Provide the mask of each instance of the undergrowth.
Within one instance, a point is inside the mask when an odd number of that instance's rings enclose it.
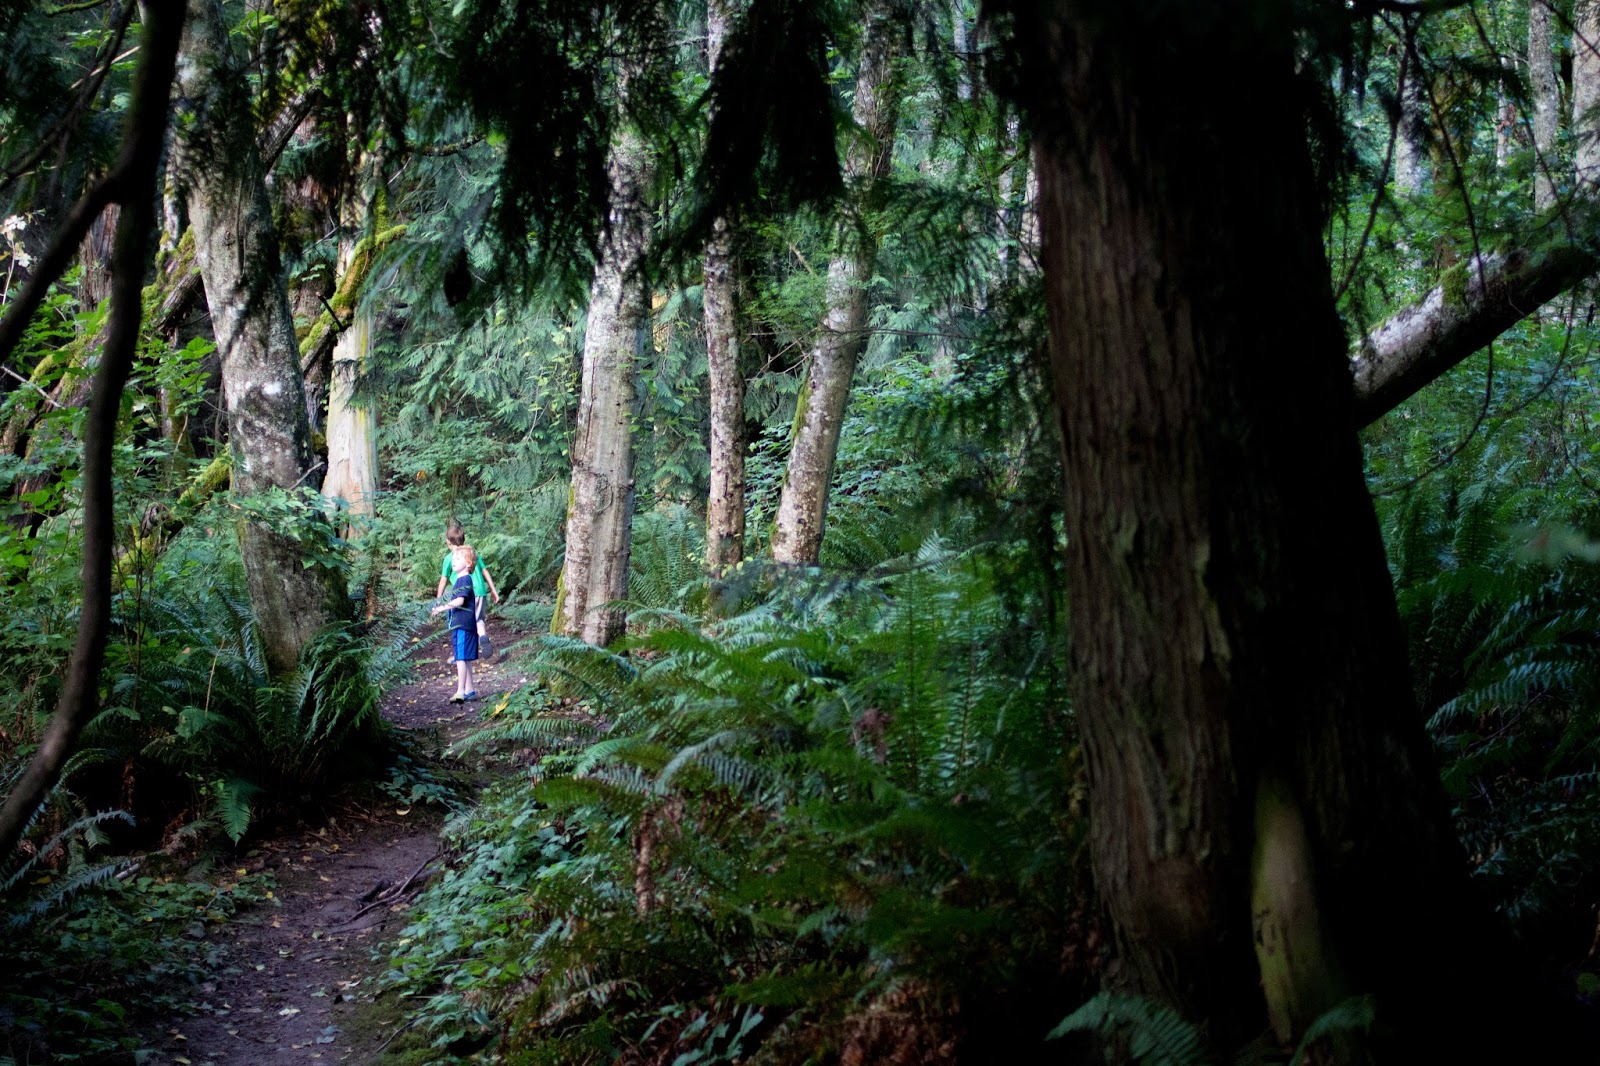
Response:
[[[647,615],[648,631],[609,651],[549,638],[534,665],[542,681],[496,709],[476,743],[544,753],[531,782],[509,781],[447,830],[458,859],[422,899],[394,953],[391,984],[427,996],[418,1021],[440,1048],[494,1044],[507,1061],[796,1061],[849,1046],[865,1056],[908,1018],[935,1062],[965,1040],[1038,1042],[1074,994],[1081,999],[1099,960],[1080,856],[1083,830],[1075,748],[1062,689],[1059,640],[1038,624],[1039,596],[1024,619],[1002,609],[986,552],[955,553],[936,542],[857,581],[776,579],[764,600],[713,624],[667,610]]]
[[[212,934],[240,908],[266,900],[273,883],[266,874],[212,882],[140,874],[133,860],[94,860],[81,853],[57,872],[30,876],[32,902],[0,913],[0,971],[6,976],[0,994],[0,1062],[99,1062],[131,1057],[141,1044],[128,1028],[129,1019],[187,1009],[200,1001],[200,982],[218,966],[223,948]],[[61,889],[75,885],[84,891],[67,894]]]

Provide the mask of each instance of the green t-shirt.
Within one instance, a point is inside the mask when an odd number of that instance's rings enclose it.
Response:
[[[481,597],[488,593],[488,587],[484,574],[483,561],[479,558],[471,574],[475,595]],[[451,553],[447,553],[444,557],[440,576],[449,582],[454,573]]]

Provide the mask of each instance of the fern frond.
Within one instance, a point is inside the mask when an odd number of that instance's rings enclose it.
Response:
[[[1128,1059],[1144,1066],[1210,1066],[1211,1060],[1205,1051],[1199,1031],[1169,1007],[1147,998],[1102,992],[1067,1017],[1047,1035],[1047,1039],[1057,1039],[1070,1033],[1090,1031],[1126,1039]]]

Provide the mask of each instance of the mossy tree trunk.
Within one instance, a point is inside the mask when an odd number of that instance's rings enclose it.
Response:
[[[640,135],[622,119],[615,130],[609,156],[610,211],[590,289],[566,533],[566,551],[552,622],[552,632],[577,636],[599,647],[610,643],[625,632],[626,612],[612,604],[627,596],[635,490],[633,434],[637,366],[648,342],[649,304],[643,269],[649,222],[644,190],[647,149]]]
[[[1433,1038],[1505,990],[1439,974],[1482,973],[1501,947],[1493,922],[1469,903],[1464,858],[1454,837],[1409,680],[1405,646],[1356,435],[1349,367],[1321,240],[1319,198],[1306,141],[1308,84],[1297,75],[1292,7],[1272,16],[1248,0],[1190,7],[1178,18],[1166,4],[1014,4],[1024,107],[1033,120],[1056,404],[1063,442],[1076,713],[1088,762],[1094,875],[1114,925],[1120,987],[1176,1005],[1224,1047],[1243,1045],[1269,1024],[1287,1042],[1349,993],[1372,992],[1404,1037]]]
[[[819,559],[839,439],[856,366],[867,339],[868,288],[876,265],[878,237],[869,218],[863,218],[841,252],[830,261],[825,292],[826,308],[819,337],[811,351],[793,425],[791,449],[774,529],[771,554],[776,562],[791,565],[815,565]],[[898,108],[898,87],[893,79],[897,28],[881,4],[869,13],[851,110],[856,128],[845,162],[845,176],[858,209],[865,209],[873,184],[889,174]]]
[[[314,473],[295,332],[243,72],[233,56],[218,0],[190,0],[178,73],[179,88],[193,114],[192,132],[183,146],[181,174],[199,266],[219,353],[232,456],[232,489],[236,496],[247,497],[271,490],[293,491],[305,487]],[[292,670],[306,641],[322,627],[347,614],[342,580],[332,568],[304,565],[302,548],[293,535],[246,519],[239,526],[239,539],[251,602],[270,667],[277,673]]]

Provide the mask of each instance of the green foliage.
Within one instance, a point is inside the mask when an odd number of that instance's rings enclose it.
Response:
[[[57,850],[40,851],[59,865],[32,879],[29,894],[0,893],[0,912],[7,920],[7,935],[0,939],[0,1056],[8,1061],[103,1062],[116,1054],[129,1055],[139,1049],[139,1041],[129,1034],[128,1022],[142,1014],[177,1011],[193,1005],[200,981],[220,965],[225,950],[212,934],[242,907],[262,902],[273,883],[263,876],[225,880],[218,884],[136,874],[139,865],[128,860],[95,861],[81,855],[63,862]]]
[[[1060,646],[1037,636],[1016,641],[1020,619],[997,608],[989,562],[930,544],[917,556],[858,582],[782,585],[751,610],[707,626],[670,611],[643,612],[648,634],[631,641],[626,655],[552,638],[533,666],[554,689],[576,693],[598,718],[531,688],[492,714],[487,737],[544,751],[532,793],[508,785],[450,828],[460,859],[425,897],[394,955],[393,982],[432,994],[422,1016],[442,1045],[490,1023],[475,1003],[510,1022],[519,1047],[558,1057],[556,1049],[667,1041],[710,1062],[751,1055],[779,1034],[825,1046],[857,1005],[916,980],[981,1000],[1028,972],[1057,985],[1061,938],[1086,904],[1077,862],[1083,823],[1061,813],[1076,765],[1056,668]],[[460,962],[456,944],[476,944],[471,960]]]
[[[1208,1066],[1220,1060],[1207,1046],[1199,1029],[1169,1007],[1145,997],[1103,992],[1090,999],[1049,1033],[1047,1039],[1057,1039],[1074,1034],[1093,1033],[1101,1040],[1104,1061],[1152,1066]],[[1287,1059],[1289,1066],[1300,1066],[1325,1060],[1319,1056],[1328,1052],[1325,1042],[1354,1032],[1369,1033],[1375,1021],[1375,1004],[1370,996],[1357,996],[1343,1001],[1313,1019],[1290,1056],[1265,1045],[1265,1039],[1248,1045],[1232,1060],[1239,1066],[1245,1066]]]
[[[84,734],[87,742],[129,755],[190,779],[208,798],[211,812],[235,841],[242,836],[259,802],[285,804],[376,767],[387,752],[378,708],[382,692],[405,675],[409,633],[421,619],[401,620],[387,632],[359,633],[350,627],[331,628],[309,641],[294,672],[274,678],[267,669],[237,563],[218,557],[210,540],[194,537],[168,550],[149,592],[123,605],[138,642],[113,649],[108,703]]]
[[[1047,1037],[1053,1040],[1077,1032],[1092,1031],[1111,1041],[1126,1042],[1117,1058],[1145,1066],[1201,1066],[1210,1062],[1198,1030],[1169,1007],[1145,998],[1102,993],[1063,1020]]]
[[[1489,444],[1453,464],[1434,482],[1387,505],[1399,605],[1408,631],[1419,697],[1445,762],[1443,780],[1455,804],[1456,823],[1479,876],[1515,927],[1542,950],[1562,959],[1582,958],[1592,936],[1588,917],[1574,913],[1570,902],[1600,889],[1600,793],[1593,787],[1600,769],[1600,644],[1594,604],[1600,592],[1600,571],[1583,559],[1534,549],[1572,522],[1585,527],[1595,520],[1592,502],[1570,480],[1551,478]]]

